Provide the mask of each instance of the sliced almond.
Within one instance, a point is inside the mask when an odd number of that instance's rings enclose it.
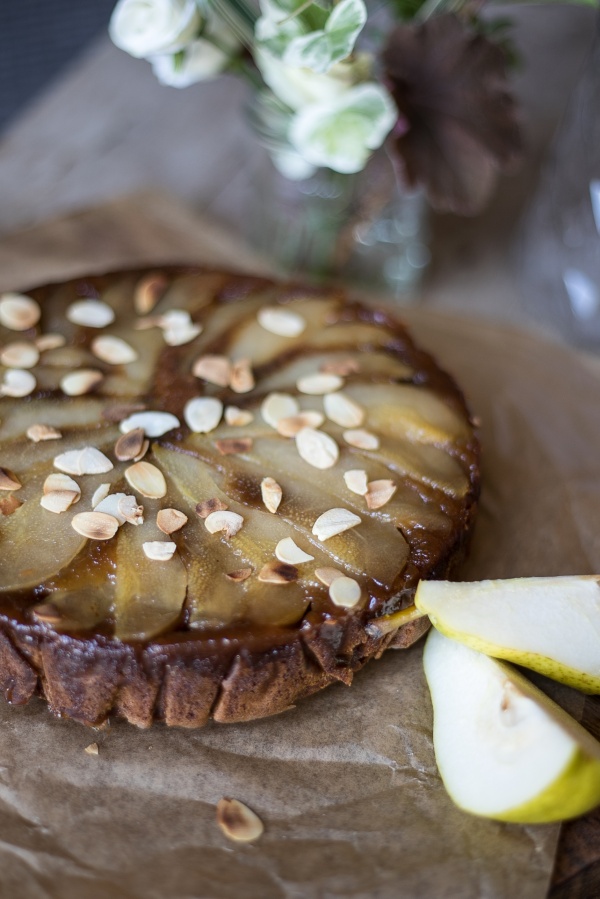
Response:
[[[258,816],[246,805],[235,799],[223,798],[217,803],[216,812],[218,825],[227,838],[237,842],[251,842],[257,840],[264,831],[264,825]]]
[[[119,521],[111,515],[100,512],[92,511],[79,513],[74,516],[71,523],[73,528],[76,532],[89,539],[96,540],[107,540],[112,538],[116,533],[119,527]]]
[[[118,493],[110,494],[110,493],[94,507],[95,511],[108,514],[116,518],[120,526],[124,525],[126,519],[119,509],[119,504],[120,500],[125,498],[127,495],[123,493]],[[132,497],[133,501],[137,504],[135,497]]]
[[[130,364],[138,359],[138,354],[136,350],[124,340],[118,337],[110,335],[103,335],[95,338],[91,344],[91,350],[96,357],[105,362],[112,365],[119,365]]]
[[[343,576],[334,580],[329,586],[329,595],[333,603],[337,606],[347,608],[353,608],[360,602],[362,591],[359,583],[355,580],[345,576]]]
[[[226,423],[230,426],[244,426],[252,422],[254,417],[252,413],[234,406],[226,406],[224,415]]]
[[[360,370],[360,366],[358,360],[351,358],[339,360],[332,360],[321,365],[319,370],[323,373],[330,373],[345,377],[351,374],[356,373]]]
[[[242,359],[232,363],[230,381],[229,385],[234,392],[240,394],[244,394],[249,392],[255,387],[255,380],[250,364],[250,360],[246,359]]]
[[[166,561],[171,560],[177,548],[175,542],[150,541],[142,543],[142,546],[144,553],[149,559],[159,561]]]
[[[343,572],[335,568],[326,566],[315,569],[315,575],[321,583],[328,587],[338,578],[344,577]]]
[[[96,299],[84,299],[73,303],[69,306],[66,312],[66,318],[74,324],[81,326],[93,328],[103,328],[110,324],[114,321],[115,317],[114,311],[108,304]]]
[[[39,304],[31,298],[22,294],[16,293],[5,293],[0,296],[0,324],[10,330],[19,331],[25,331],[35,326],[41,317],[41,310]]]
[[[4,374],[3,381],[0,387],[0,395],[18,398],[29,396],[35,389],[37,384],[36,379],[29,371],[22,369],[7,369]]]
[[[8,516],[12,514],[24,504],[12,493],[7,496],[0,497],[0,515],[4,516]]]
[[[276,513],[282,498],[282,487],[271,477],[266,477],[261,482],[261,494],[263,502],[267,509],[272,513]]]
[[[343,436],[344,440],[350,445],[357,448],[367,450],[378,450],[380,443],[379,438],[375,435],[363,429],[352,429],[344,431]]]
[[[384,506],[393,496],[397,490],[397,485],[391,480],[383,479],[369,482],[368,486],[368,490],[365,496],[367,507],[372,510],[378,509]]]
[[[100,474],[105,473],[113,469],[113,464],[103,453],[94,447],[89,446],[81,449],[73,450],[60,454],[54,458],[54,467],[63,472],[74,475],[95,474]]]
[[[290,536],[279,541],[275,549],[275,555],[280,561],[292,565],[300,564],[309,561],[314,560],[314,556],[310,555],[302,550]]]
[[[232,368],[229,359],[222,355],[205,355],[199,357],[195,362],[192,368],[192,372],[194,376],[221,387],[225,387],[229,386]]]
[[[361,517],[344,508],[333,508],[328,510],[318,517],[313,526],[312,532],[320,541],[325,541],[348,530],[361,524]]]
[[[208,433],[216,428],[220,422],[223,412],[223,405],[221,401],[212,397],[196,397],[191,399],[186,403],[183,414],[186,423],[192,432],[197,433]]]
[[[44,494],[40,500],[40,505],[48,511],[58,514],[64,512],[73,504],[79,500],[80,496],[79,492],[67,490],[56,490]]]
[[[108,495],[110,491],[110,483],[103,483],[97,488],[92,497],[91,505],[94,510]]]
[[[168,412],[148,410],[148,411],[137,412],[120,422],[119,429],[124,434],[137,429],[141,428],[147,437],[154,438],[162,436],[169,431],[179,427],[180,425],[179,419],[174,415]]]
[[[39,362],[39,351],[33,343],[22,342],[18,341],[4,346],[0,352],[0,363],[4,366],[10,368],[31,369]]]
[[[290,337],[295,337],[300,335],[306,328],[306,320],[299,314],[289,309],[281,307],[264,307],[258,311],[257,319],[260,325],[266,330],[279,336]]]
[[[185,514],[174,508],[162,508],[157,514],[157,526],[162,532],[168,535],[181,529],[187,523],[188,518]]]
[[[306,427],[316,429],[320,427],[324,421],[324,416],[321,412],[314,410],[300,411],[297,415],[279,419],[276,426],[277,432],[285,437],[295,437],[299,431]]]
[[[234,582],[239,583],[245,581],[252,573],[252,568],[243,568],[225,574],[225,576],[230,580]]]
[[[84,748],[84,752],[89,755],[98,756],[99,752],[99,748],[98,743],[95,742],[90,744]]]
[[[297,400],[292,396],[288,394],[275,392],[267,395],[261,405],[261,415],[264,421],[273,428],[277,428],[277,425],[280,419],[287,418],[297,415],[299,411],[299,405]]]
[[[170,346],[180,346],[189,343],[202,333],[203,329],[201,325],[190,321],[189,323],[183,325],[168,327],[163,329],[163,336],[166,344]]]
[[[66,344],[66,339],[63,334],[53,333],[39,335],[35,340],[35,344],[39,352],[42,353],[48,350],[60,348]]]
[[[223,510],[211,512],[206,518],[204,522],[207,529],[210,533],[223,532],[225,537],[229,538],[238,533],[242,526],[244,521],[243,517],[237,513]]]
[[[343,475],[345,483],[349,490],[358,495],[365,495],[368,489],[367,472],[364,470],[355,469],[357,470],[348,470]]]
[[[282,584],[288,584],[298,579],[299,574],[298,570],[294,565],[283,562],[271,562],[264,565],[258,574],[258,580],[265,583]]]
[[[26,436],[34,443],[62,438],[62,433],[57,429],[51,426],[43,424],[33,424],[26,430]]]
[[[12,491],[20,489],[22,485],[17,476],[9,468],[0,467],[0,490],[8,491]]]
[[[150,444],[149,440],[145,439],[142,444],[140,451],[134,458],[133,456],[133,461],[137,462],[144,458],[149,448]]]
[[[157,467],[150,463],[145,461],[140,461],[125,469],[125,478],[133,489],[147,498],[161,498],[166,495],[167,489],[166,482],[163,474]]]
[[[323,470],[333,467],[339,458],[339,447],[333,438],[321,431],[306,427],[298,432],[295,439],[298,452],[302,459],[315,468]]]
[[[136,497],[129,495],[125,495],[119,499],[117,507],[119,516],[123,518],[127,522],[135,526],[141,526],[144,522],[144,507],[138,503]]]
[[[141,453],[145,440],[145,434],[143,428],[138,427],[123,434],[115,443],[114,452],[118,461],[130,461],[136,459]]]
[[[211,499],[204,500],[198,503],[195,508],[196,513],[198,514],[200,518],[205,519],[212,513],[218,511],[223,511],[227,509],[227,505],[217,498],[209,498]]]
[[[340,389],[343,385],[343,379],[339,376],[335,374],[318,372],[313,374],[307,375],[301,378],[297,382],[297,389],[302,393],[310,395],[324,395]]]
[[[165,293],[169,282],[165,275],[159,273],[147,275],[140,279],[135,286],[133,299],[135,311],[140,315],[145,315],[151,312]]]
[[[358,428],[363,422],[365,417],[365,413],[364,409],[342,391],[331,393],[325,396],[323,401],[325,413],[330,420],[345,428]]]
[[[66,474],[51,473],[45,480],[43,486],[43,492],[45,495],[53,492],[66,491],[73,491],[81,495],[81,489],[78,483]]]
[[[89,393],[103,381],[104,377],[103,373],[94,369],[83,369],[69,373],[60,380],[60,387],[65,394],[69,396],[80,396]]]
[[[226,438],[215,441],[215,446],[222,455],[231,455],[244,453],[250,451],[253,445],[253,441],[252,438],[240,437],[235,438]]]

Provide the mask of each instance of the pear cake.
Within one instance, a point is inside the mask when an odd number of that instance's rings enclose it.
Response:
[[[350,300],[343,292],[183,266],[88,277],[0,297],[0,687],[9,703],[21,704],[40,694],[54,714],[97,726],[114,713],[143,728],[155,721],[187,727],[249,720],[285,711],[299,699],[337,681],[349,684],[355,671],[389,647],[408,647],[426,630],[427,618],[382,635],[370,623],[410,604],[419,579],[447,577],[464,554],[477,506],[479,445],[461,391],[391,315]]]

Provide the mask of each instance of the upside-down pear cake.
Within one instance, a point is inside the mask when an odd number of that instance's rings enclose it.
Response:
[[[0,297],[0,686],[10,703],[23,703],[39,692],[54,713],[96,726],[113,712],[142,727],[161,719],[169,725],[197,727],[209,720],[236,722],[273,714],[337,680],[349,684],[355,671],[389,646],[407,647],[423,633],[423,620],[385,634],[369,625],[409,603],[419,578],[446,577],[463,552],[474,517],[478,488],[478,443],[460,390],[391,316],[349,300],[343,292],[190,268],[99,275]]]

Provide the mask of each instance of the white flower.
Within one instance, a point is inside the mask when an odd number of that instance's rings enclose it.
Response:
[[[279,99],[292,109],[299,110],[308,105],[323,102],[330,102],[339,97],[355,84],[366,79],[371,71],[371,56],[364,53],[358,54],[350,61],[342,61],[331,67],[327,73],[317,73],[309,69],[288,66],[266,51],[256,51],[255,60],[265,82]]]
[[[197,36],[202,24],[202,18],[196,0],[119,0],[112,14],[109,26],[109,34],[116,46],[137,58],[143,58],[178,52]]]
[[[325,166],[342,173],[352,173],[360,171],[366,163],[372,150],[380,146],[398,118],[398,112],[388,92],[379,84],[371,82],[354,86],[334,100],[307,106],[297,113],[290,125],[289,136],[291,144],[305,160],[316,166]]]
[[[178,88],[183,88],[199,81],[207,80],[214,77],[224,70],[230,59],[230,55],[202,37],[192,42],[182,51],[176,55],[163,55],[152,58],[152,68],[159,82],[165,85]]]

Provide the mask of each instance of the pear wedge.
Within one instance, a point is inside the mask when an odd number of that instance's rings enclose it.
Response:
[[[433,743],[439,772],[450,797],[462,809],[473,814],[502,821],[525,824],[548,823],[580,816],[600,804],[600,744],[572,718],[508,664],[494,660],[432,630],[427,640],[424,653],[424,667],[432,698],[434,713]]]
[[[440,581],[420,581],[415,596],[415,607],[428,616],[437,630],[485,654],[513,662],[590,694],[600,693],[600,576],[566,576],[565,577],[523,578],[463,583]]]

